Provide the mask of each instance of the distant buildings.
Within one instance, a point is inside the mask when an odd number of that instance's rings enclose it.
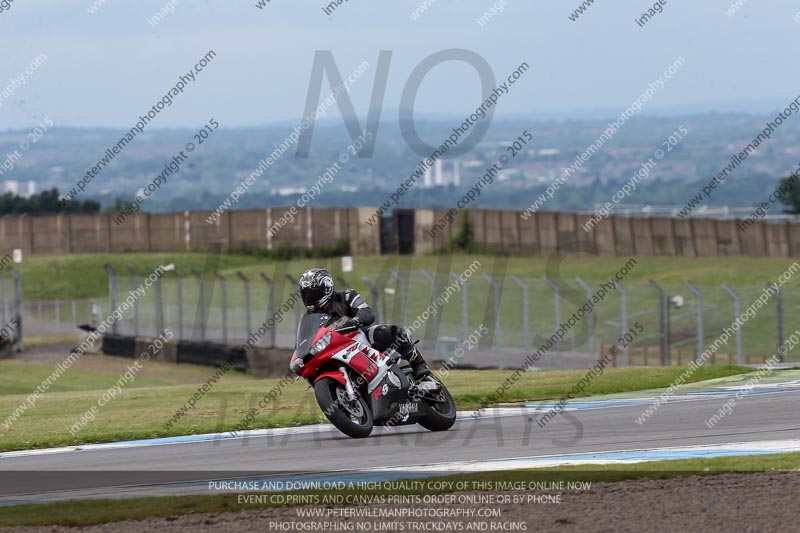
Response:
[[[443,167],[443,161],[440,159],[436,159],[434,166],[434,185],[440,186],[444,184]]]
[[[271,192],[273,195],[284,196],[294,195],[301,194],[305,193],[307,189],[306,187],[283,187],[279,188],[273,188]]]
[[[460,171],[461,163],[456,159],[452,160],[451,170],[448,172],[444,170],[445,164],[443,160],[437,159],[434,164],[433,168],[427,168],[423,176],[423,188],[430,188],[436,186],[443,186],[450,185],[459,186],[461,183]]]
[[[4,193],[11,193],[16,196],[29,197],[36,194],[36,184],[34,181],[30,181],[20,184],[19,180],[4,180]]]

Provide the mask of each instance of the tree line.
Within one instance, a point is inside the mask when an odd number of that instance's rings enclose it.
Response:
[[[94,200],[67,200],[59,210],[58,204],[60,197],[57,187],[26,197],[21,196],[8,192],[0,196],[0,215],[50,215],[58,213],[67,214],[94,214],[102,212],[111,214],[124,211],[128,202],[118,198],[103,208],[101,202]],[[800,214],[800,172],[779,180],[774,198],[784,205],[783,214]],[[566,194],[576,195],[580,198],[582,194],[586,194],[587,188],[582,187],[562,191]],[[321,206],[330,207],[329,203],[342,205],[347,203],[344,198],[333,198]],[[568,202],[560,208],[567,211],[581,208],[574,202]],[[189,208],[198,209],[208,208],[201,205],[183,205],[181,209]],[[749,191],[751,199],[759,195],[754,191],[762,188],[756,186],[755,190]],[[431,207],[434,206],[422,200],[417,207]],[[207,194],[200,204],[204,204],[214,196]],[[519,191],[511,191],[515,197],[519,198]],[[580,203],[584,203],[588,200],[584,197]],[[500,204],[506,203],[500,198]],[[599,183],[597,188],[603,189]],[[494,207],[502,209],[502,205]],[[516,208],[510,204],[508,208]],[[535,194],[536,190],[530,193]]]
[[[53,188],[27,197],[20,196],[8,191],[0,197],[0,215],[50,215],[58,213],[67,214],[97,214],[101,208],[101,204],[94,200],[68,200],[59,206],[60,195],[57,188]]]

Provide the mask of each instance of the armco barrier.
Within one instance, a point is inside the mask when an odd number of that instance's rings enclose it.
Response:
[[[286,375],[293,350],[289,349],[265,349],[257,348],[247,351],[248,368],[251,374],[258,378],[277,377]]]
[[[177,363],[177,343],[173,341],[162,342],[162,347],[153,356],[153,349],[152,345],[153,339],[147,338],[135,338],[135,350],[134,357],[139,357],[141,354],[146,353],[151,355],[154,361]]]
[[[177,362],[208,366],[220,367],[228,363],[232,365],[235,370],[245,371],[248,369],[248,361],[244,350],[238,347],[231,347],[224,344],[195,341],[190,341],[182,340],[177,343]]]
[[[248,357],[241,348],[215,343],[192,341],[180,341],[176,342],[163,342],[163,346],[151,360],[175,363],[184,363],[216,367],[222,366],[226,363],[230,363],[234,369],[241,371],[248,371]],[[154,339],[108,334],[103,337],[103,352],[107,355],[135,358],[144,353],[152,353],[151,345]],[[283,366],[288,365],[288,358],[286,358]]]
[[[104,354],[133,358],[136,353],[136,338],[131,336],[125,336],[119,335],[107,334],[102,337],[102,349]]]

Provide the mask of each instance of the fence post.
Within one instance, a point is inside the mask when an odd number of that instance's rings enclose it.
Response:
[[[376,322],[380,321],[378,316],[379,305],[379,294],[375,283],[365,276],[363,276],[361,281],[369,287],[370,291],[371,299],[374,303],[373,309],[376,315]]]
[[[220,282],[222,295],[222,308],[221,312],[222,316],[222,334],[223,344],[227,344],[228,337],[227,324],[228,326],[227,313],[228,304],[227,293],[227,283],[225,277],[218,272],[213,272],[216,279]]]
[[[702,294],[700,290],[693,284],[689,281],[686,281],[686,285],[695,296],[697,300],[697,326],[698,330],[697,353],[697,359],[703,353],[704,349],[703,299]]]
[[[374,304],[370,306],[373,310],[376,316],[376,323],[380,321],[385,321],[388,319],[388,315],[386,311],[386,301],[385,292],[378,287],[378,283],[379,275],[374,282],[365,276],[362,278],[362,282],[366,284],[370,289],[371,299]],[[385,290],[385,284],[383,288]]]
[[[241,271],[237,271],[236,274],[241,281],[244,287],[245,291],[245,298],[246,330],[245,339],[248,339],[250,335],[252,330],[251,317],[251,301],[250,286],[249,281]]]
[[[192,267],[191,274],[198,280],[198,310],[200,325],[200,341],[206,341],[206,315],[205,310],[206,306],[205,297],[205,281],[201,274]]]
[[[461,316],[462,334],[463,338],[462,341],[467,339],[470,335],[469,328],[468,290],[466,281],[462,281],[458,274],[451,272],[451,276],[459,285],[461,293]]]
[[[522,315],[524,330],[524,336],[525,346],[527,353],[531,353],[532,349],[529,304],[529,286],[525,283],[516,275],[512,275],[512,279],[521,287],[523,300],[522,311]]]
[[[6,288],[6,279],[4,276],[0,276],[0,280],[2,281],[2,287],[3,295],[2,293],[3,303],[3,322],[4,324],[8,323],[10,314],[9,309],[9,303],[8,294]],[[73,320],[73,325],[76,322]]]
[[[300,306],[295,305],[294,310],[295,318],[294,331],[295,335],[293,335],[293,339],[296,337],[296,333],[298,329],[300,320]],[[290,288],[290,292],[292,287],[298,287],[299,281],[293,278],[290,274],[286,273],[285,276],[289,281],[291,283]]]
[[[8,269],[9,273],[13,276],[15,284],[15,313],[17,321],[17,337],[16,341],[18,354],[23,348],[23,298],[22,275],[16,271],[13,267],[9,266]]]
[[[138,298],[134,298],[134,336],[137,337],[139,336],[139,303]],[[131,289],[134,293],[138,284],[138,277],[135,271],[129,266],[125,265],[124,267],[128,273],[131,278]]]
[[[551,280],[548,276],[544,276],[544,279],[553,290],[554,304],[554,310],[555,326],[557,331],[561,327],[561,323],[560,319],[561,315],[560,300],[560,290],[557,284]],[[556,362],[556,368],[561,368],[562,359],[561,344],[561,340],[559,337],[556,341],[556,351],[558,355]]]
[[[102,268],[108,273],[109,279],[109,289],[111,313],[113,313],[117,308],[116,298],[117,296],[117,273],[109,263],[105,263]],[[112,334],[117,334],[118,330],[118,325],[115,319],[112,325]]]
[[[267,276],[264,272],[260,272],[260,277],[268,284],[268,308],[267,321],[274,315],[275,311],[274,307],[275,305],[275,289],[273,280]],[[277,324],[275,324],[270,329],[271,348],[276,348],[276,334]]]
[[[778,286],[777,286],[770,282],[765,285],[765,288],[769,290],[774,290],[777,309],[778,347],[779,362],[784,363],[784,351],[783,347],[784,341],[783,306],[783,296]]]
[[[156,327],[157,331],[155,336],[159,337],[164,333],[165,329],[164,320],[162,287],[160,274],[155,281],[155,303],[156,307],[155,312]]]
[[[722,287],[733,299],[734,303],[734,321],[738,319],[741,315],[740,304],[740,296],[731,288],[727,284],[723,284]],[[740,326],[736,331],[737,364],[741,365],[744,364],[742,345],[742,329]]]
[[[496,338],[495,347],[504,347],[504,341],[501,323],[501,313],[500,290],[499,284],[488,274],[484,272],[482,276],[486,279],[493,290],[493,306],[495,317],[495,340]]]
[[[588,324],[590,333],[589,338],[590,363],[595,354],[595,350],[594,307],[591,313],[588,314]],[[590,301],[593,294],[592,287],[579,276],[576,276],[576,281],[586,292],[587,297]],[[626,366],[627,364],[627,355],[626,357]]]
[[[649,284],[657,291],[659,299],[659,319],[660,341],[660,349],[661,365],[667,365],[667,356],[666,349],[668,341],[667,339],[665,313],[665,298],[663,290],[653,279],[649,279]]]
[[[390,271],[393,276],[397,279],[398,285],[398,289],[400,292],[400,313],[402,321],[401,324],[405,328],[407,319],[406,313],[407,309],[407,288],[406,281],[403,277],[401,273],[395,268],[391,268]]]
[[[627,289],[619,282],[615,283],[620,293],[620,298],[621,327],[623,339],[626,332],[628,332],[627,293]],[[629,351],[630,347],[628,344],[622,347],[624,358],[624,365],[629,367],[630,361]],[[612,280],[613,283],[616,280]]]
[[[184,322],[183,303],[182,278],[176,269],[174,272],[176,278],[177,296],[178,318],[179,335],[179,339],[184,339]]]
[[[425,278],[431,283],[431,303],[434,310],[433,321],[433,331],[434,333],[433,338],[438,340],[439,328],[439,309],[435,306],[437,289],[436,277],[428,272],[426,269],[421,269],[420,271]]]
[[[2,312],[2,320],[4,325],[8,323],[8,310],[6,288],[6,279],[4,276],[0,276],[0,289],[2,292],[3,307]]]

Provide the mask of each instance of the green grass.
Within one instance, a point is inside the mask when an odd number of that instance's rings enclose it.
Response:
[[[90,254],[47,256],[30,256],[18,269],[23,275],[26,299],[77,299],[107,297],[108,291],[108,277],[101,265],[108,263],[121,275],[127,275],[124,266],[128,265],[140,274],[149,274],[158,266],[174,263],[178,271],[188,276],[192,268],[202,272],[211,272],[215,270],[233,272],[242,267],[256,264],[264,260],[244,255],[222,254],[210,255],[198,253],[120,253],[116,254]]]
[[[585,393],[579,394],[574,397],[590,396],[646,390],[669,387],[688,367],[627,367],[606,369],[602,375],[594,378]],[[575,386],[578,381],[586,376],[587,370],[555,370],[551,371],[529,372],[502,398],[501,402],[511,402],[559,399]],[[454,373],[446,383],[456,399],[459,409],[467,409],[480,406],[486,396],[508,375],[509,371],[462,371]],[[731,365],[707,365],[699,368],[686,379],[685,383],[692,383],[746,373],[753,369]],[[481,383],[483,375],[487,376],[487,383]]]
[[[15,361],[0,363],[0,395],[27,395],[47,378],[53,371],[53,366],[31,363],[20,364]],[[63,374],[49,389],[49,392],[56,393],[74,391],[97,390],[106,390],[119,379],[119,373],[107,372],[102,373],[78,370],[71,370]],[[139,377],[128,386],[133,387],[151,387],[167,385],[168,381],[144,377]]]
[[[78,340],[78,334],[74,334],[72,335],[46,336],[24,335],[24,348],[27,349],[43,346],[49,346],[61,344],[70,344],[75,345]]]
[[[208,273],[216,270],[231,276],[239,269],[255,280],[262,271],[283,282],[283,272],[292,273],[296,279],[305,269],[322,264],[336,274],[342,274],[339,259],[300,259],[282,262],[241,254],[169,253],[128,253],[124,254],[93,254],[29,257],[20,268],[26,278],[26,297],[33,299],[76,299],[106,297],[108,292],[108,278],[101,265],[108,262],[121,274],[126,273],[122,266],[129,265],[140,274],[149,273],[158,265],[175,264],[178,271],[188,276],[191,268]],[[723,260],[716,258],[688,258],[640,257],[637,265],[626,278],[627,282],[646,282],[651,278],[665,283],[690,280],[700,285],[762,286],[764,282],[773,280],[793,262],[787,259],[727,257]],[[449,271],[461,272],[476,258],[483,263],[485,271],[490,272],[495,261],[507,262],[506,275],[515,274],[522,278],[541,278],[546,274],[553,276],[557,260],[534,256],[517,256],[499,259],[491,256],[465,256],[416,255],[412,256],[364,256],[355,258],[356,274],[344,274],[345,278],[364,289],[360,279],[363,275],[374,277],[394,266],[418,272],[422,268],[435,272],[437,265]],[[594,257],[589,260],[585,257],[570,256],[557,267],[563,280],[573,280],[577,276],[596,281],[608,279],[628,258]],[[799,279],[791,281],[791,286],[800,287]]]
[[[113,385],[134,361],[128,358],[85,355],[64,373],[48,388],[48,392],[55,393],[77,391],[104,391]],[[12,359],[0,361],[0,397],[11,395],[27,395],[45,380],[55,369],[55,363]],[[136,380],[125,386],[133,388],[169,386],[205,382],[212,371],[208,367],[184,364],[178,365],[156,361],[148,361],[137,374]],[[227,376],[233,381],[244,381],[253,382],[255,378],[239,372],[232,372]]]
[[[497,482],[569,482],[596,483],[643,479],[668,479],[691,475],[709,476],[733,472],[744,472],[748,473],[787,470],[796,470],[800,460],[800,453],[792,453],[648,462],[622,465],[587,465],[458,475],[435,479],[451,482],[446,488],[435,490],[395,490],[388,484],[378,490],[362,491],[304,491],[291,494],[313,495],[320,498],[326,495],[347,494],[371,495],[408,494],[437,494],[451,492],[456,482],[478,483]],[[238,494],[187,496],[125,499],[122,506],[119,500],[79,500],[42,504],[27,504],[0,508],[0,527],[61,525],[68,526],[79,526],[158,517],[173,517],[192,514],[233,512],[281,506],[276,503],[237,503]]]
[[[76,390],[65,392],[49,392],[41,397],[36,405],[23,414],[8,430],[0,423],[0,451],[215,432],[232,430],[239,425],[249,409],[277,384],[277,380],[240,379],[230,372],[198,403],[196,408],[169,429],[163,427],[213,371],[207,369],[194,382],[184,385],[124,387],[117,398],[100,409],[96,419],[74,437],[67,431],[87,409],[93,405],[105,390]],[[250,428],[283,427],[319,423],[321,415],[312,391],[307,391],[305,382],[294,382],[287,387],[284,393],[257,414]],[[682,367],[611,368],[596,377],[580,396],[668,387],[683,371]],[[561,399],[586,374],[586,370],[527,372],[499,401],[504,402]],[[479,407],[509,375],[509,370],[491,371],[451,371],[445,380],[461,411]],[[702,367],[692,375],[691,382],[750,372],[749,368],[719,365]],[[1,423],[26,399],[36,379],[30,377],[26,394],[0,396]],[[76,382],[85,379],[85,386],[94,386],[99,378],[78,374],[69,385],[80,388]],[[6,362],[0,362],[0,373],[14,366]],[[109,386],[118,379],[118,373],[107,378]],[[150,377],[160,379],[165,377],[156,375]],[[63,378],[73,373],[73,368]]]

